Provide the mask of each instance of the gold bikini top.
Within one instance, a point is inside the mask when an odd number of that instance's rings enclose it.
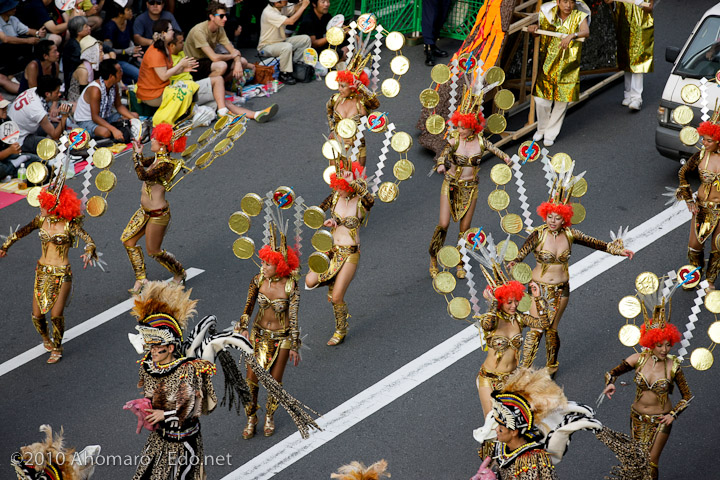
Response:
[[[661,406],[664,406],[673,390],[673,378],[679,364],[676,357],[668,355],[666,361],[669,360],[671,364],[670,369],[670,378],[660,378],[656,380],[650,385],[645,376],[641,372],[642,368],[653,355],[649,353],[642,353],[639,358],[635,368],[636,372],[634,377],[634,381],[636,385],[636,401],[647,391],[651,391],[657,396]],[[667,374],[667,368],[665,373]]]
[[[64,219],[56,217],[40,217],[39,222],[39,229],[38,233],[42,247],[43,255],[46,255],[49,245],[52,244],[55,246],[59,256],[63,259],[67,258],[68,250],[72,245],[74,240],[70,230],[70,221],[65,221],[64,230],[62,233],[51,234],[42,228],[45,220],[52,224],[57,223],[64,220]]]
[[[570,238],[568,230],[564,228],[558,233],[565,235],[568,240],[569,247],[558,255],[546,250],[542,249],[550,231],[545,224],[544,226],[539,227],[539,238],[537,243],[537,247],[540,248],[533,251],[537,263],[541,265],[541,271],[543,275],[546,273],[549,265],[563,265],[564,269],[567,273],[569,264],[569,259],[571,255],[571,249],[572,241]]]
[[[707,169],[710,157],[710,153],[708,152],[705,158],[705,163],[704,168],[699,168],[699,175],[701,184],[705,189],[705,195],[709,194],[713,186],[714,186],[717,191],[720,192],[720,172],[714,172]]]
[[[269,308],[273,309],[275,313],[280,313],[287,310],[289,305],[289,299],[285,298],[271,299],[261,292],[258,292],[258,307],[261,315]]]
[[[344,226],[349,230],[349,234],[353,241],[357,242],[358,230],[366,216],[366,212],[361,206],[361,200],[359,197],[356,206],[356,215],[351,215],[344,217],[335,212],[335,208],[340,197],[337,193],[333,195],[331,207],[331,215],[337,224],[337,226]]]

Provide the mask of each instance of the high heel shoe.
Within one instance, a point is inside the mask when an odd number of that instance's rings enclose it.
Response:
[[[131,295],[132,296],[139,296],[141,293],[145,285],[147,284],[148,280],[144,279],[146,280],[141,281],[138,287],[134,288],[128,289],[128,291]]]
[[[267,414],[265,418],[264,431],[264,436],[269,437],[273,435],[275,430],[274,419],[273,415],[271,414]]]
[[[48,364],[54,364],[60,361],[62,357],[62,350],[57,349],[53,349],[50,356],[47,361]]]
[[[258,419],[256,413],[248,417],[246,426],[242,433],[242,439],[248,439],[254,437],[257,423],[258,423]]]

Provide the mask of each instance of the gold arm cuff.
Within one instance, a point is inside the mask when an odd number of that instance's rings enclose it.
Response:
[[[624,244],[622,239],[617,239],[607,244],[607,252],[613,255],[622,256],[624,251]]]
[[[244,330],[248,330],[249,326],[249,315],[245,314],[244,313],[241,317],[240,322],[236,323],[236,324],[235,328],[240,327],[240,331]]]

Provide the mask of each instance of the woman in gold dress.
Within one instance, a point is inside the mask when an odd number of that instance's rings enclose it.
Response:
[[[329,347],[342,343],[347,333],[349,313],[344,297],[357,269],[360,256],[360,244],[359,229],[374,204],[374,196],[368,191],[362,166],[357,162],[352,162],[352,171],[342,170],[340,176],[332,173],[330,186],[335,191],[319,205],[322,209],[331,213],[331,218],[325,221],[324,226],[332,228],[333,246],[330,255],[330,265],[327,271],[321,274],[309,271],[305,281],[307,287],[311,289],[321,285],[328,285],[328,300],[332,303],[335,319],[335,332],[327,343]]]
[[[437,252],[443,247],[451,217],[454,222],[459,222],[459,230],[458,239],[463,238],[466,232],[471,226],[477,199],[479,166],[485,151],[489,151],[510,164],[510,157],[481,136],[486,123],[482,113],[462,113],[462,108],[454,113],[450,120],[458,129],[457,134],[449,138],[446,145],[436,161],[436,171],[445,177],[441,188],[439,220],[432,237],[429,249],[429,254],[431,258],[429,271],[432,278],[438,274]],[[466,274],[462,260],[457,267],[457,277],[463,279]]]
[[[691,265],[699,267],[701,274],[705,263],[703,248],[706,240],[710,239],[711,250],[706,272],[706,278],[709,284],[709,289],[714,290],[717,277],[720,270],[720,248],[718,224],[720,220],[720,125],[716,113],[710,122],[702,122],[698,128],[698,133],[702,136],[703,149],[691,157],[679,170],[679,187],[676,193],[677,199],[686,202],[688,209],[693,214],[688,247],[688,258]],[[698,170],[701,184],[695,199],[687,178],[688,173]]]
[[[649,470],[650,478],[657,479],[659,458],[668,439],[673,423],[690,402],[692,395],[686,381],[678,358],[669,354],[671,347],[682,338],[674,324],[664,322],[664,310],[655,307],[652,323],[642,325],[641,330],[640,345],[644,347],[642,352],[631,355],[619,365],[605,374],[606,387],[603,392],[609,399],[616,392],[615,381],[622,374],[633,371],[636,388],[635,399],[631,407],[631,425],[633,439],[645,445],[649,452]],[[683,397],[674,407],[668,399],[673,389],[675,383]]]
[[[135,274],[136,281],[133,288],[128,291],[133,295],[139,294],[143,285],[147,282],[142,248],[136,244],[144,235],[148,254],[173,274],[173,282],[184,283],[186,276],[185,270],[175,256],[162,248],[162,242],[171,219],[169,203],[165,200],[165,193],[179,169],[179,161],[169,156],[171,152],[182,152],[185,148],[185,136],[175,139],[172,127],[168,124],[159,124],[154,128],[151,143],[151,150],[155,156],[145,158],[142,154],[142,146],[138,141],[133,142],[134,154],[134,167],[138,177],[143,183],[141,194],[141,206],[132,217],[122,233],[121,239],[126,250]]]
[[[94,241],[82,226],[82,206],[74,191],[66,186],[62,186],[59,195],[49,192],[47,187],[42,190],[38,197],[41,211],[30,223],[13,233],[0,248],[0,258],[4,257],[12,244],[38,228],[42,247],[42,254],[37,263],[32,308],[32,323],[42,338],[44,348],[52,353],[46,363],[55,364],[62,358],[63,351],[62,342],[65,328],[64,308],[71,293],[72,273],[68,254],[70,247],[77,244],[77,238],[81,238],[85,243],[85,252],[82,256],[84,268],[97,257]],[[52,339],[49,334],[46,315],[49,311],[51,315]]]
[[[269,371],[273,378],[281,384],[285,368],[288,360],[296,367],[300,360],[299,352],[300,344],[298,320],[299,294],[297,276],[300,262],[297,253],[294,249],[287,247],[285,237],[281,233],[278,246],[272,225],[271,243],[263,247],[258,253],[262,262],[261,273],[255,275],[251,281],[244,310],[239,322],[235,324],[234,330],[249,339],[253,346],[255,357],[262,368]],[[247,424],[241,435],[245,440],[254,436],[257,423],[258,395],[258,380],[252,369],[248,367],[247,378],[251,396],[251,402],[245,405]],[[278,406],[278,400],[268,393],[264,430],[264,436],[272,436],[275,430],[274,413]],[[258,312],[250,333],[250,317],[257,302]]]

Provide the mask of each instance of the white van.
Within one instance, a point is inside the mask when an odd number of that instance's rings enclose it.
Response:
[[[720,3],[705,12],[693,30],[683,48],[667,47],[664,58],[674,66],[664,88],[658,111],[658,125],[656,131],[656,149],[663,155],[670,158],[684,161],[697,151],[697,148],[684,145],[679,138],[681,126],[673,120],[673,109],[686,104],[681,97],[681,89],[688,84],[700,85],[701,77],[713,81],[720,68]],[[720,107],[720,86],[714,82],[707,84],[707,101],[708,115],[712,116],[717,100]],[[701,121],[702,100],[688,105],[692,108],[694,115],[691,125],[697,127]]]

